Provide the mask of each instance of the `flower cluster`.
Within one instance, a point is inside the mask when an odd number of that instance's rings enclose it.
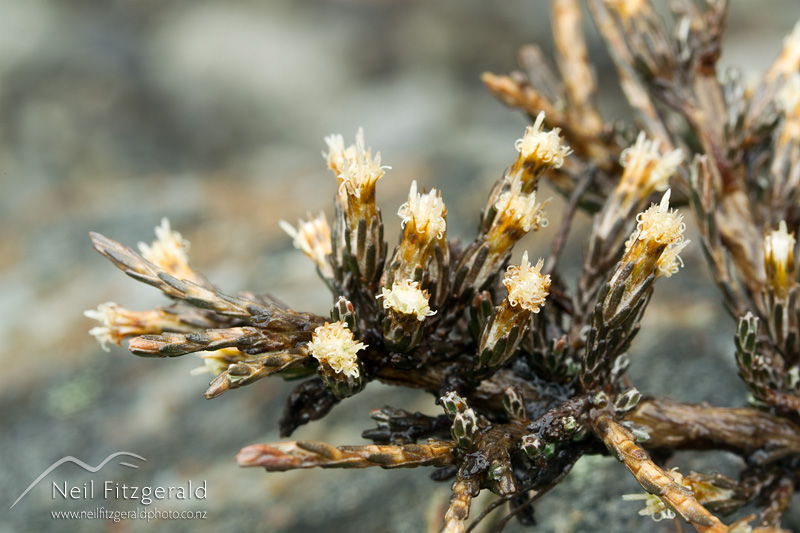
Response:
[[[675,2],[677,31],[664,27],[662,17],[645,0],[595,0],[588,9],[618,71],[623,91],[634,110],[635,123],[605,120],[596,105],[596,85],[582,29],[582,5],[576,0],[552,1],[557,74],[539,48],[525,48],[521,54],[524,72],[482,77],[490,91],[534,120],[514,146],[519,152],[488,193],[472,240],[448,239],[447,212],[440,190],[421,191],[415,180],[398,214],[402,221],[400,240],[390,250],[374,191],[386,168],[365,144],[362,129],[349,147],[340,135],[327,136],[326,165],[336,176],[331,227],[323,214],[282,228],[315,264],[334,302],[327,316],[293,310],[269,295],[225,294],[188,267],[187,242],[164,221],[153,245],[140,245],[141,254],[99,234],[91,234],[96,249],[126,274],[164,292],[170,306],[135,313],[107,303],[85,314],[101,323],[91,331],[103,345],[130,337],[130,352],[147,358],[199,354],[215,377],[204,394],[208,399],[274,375],[299,383],[290,395],[280,423],[282,437],[327,414],[337,404],[376,381],[425,391],[441,402],[446,417],[386,407],[371,412],[378,426],[362,433],[375,444],[339,447],[308,440],[249,446],[238,455],[239,464],[281,471],[296,468],[445,467],[440,478],[452,476],[450,506],[442,514],[444,531],[466,531],[472,499],[485,489],[512,503],[512,514],[531,525],[535,500],[555,486],[582,456],[608,450],[649,494],[625,498],[646,500],[644,514],[659,520],[679,517],[700,531],[714,533],[747,529],[742,521],[726,526],[715,514],[757,504],[759,528],[776,532],[797,484],[800,447],[800,291],[794,261],[800,192],[800,24],[756,89],[747,92],[734,76],[723,84],[715,70],[727,2]],[[729,310],[740,319],[735,338],[737,368],[750,394],[751,407],[733,408],[691,404],[643,396],[626,373],[654,288],[683,267],[685,206],[691,206],[705,255]],[[693,449],[717,449],[738,454],[747,468],[737,480],[716,474],[666,472],[651,456]],[[547,259],[531,263],[525,250],[518,265],[511,263],[517,243],[526,235],[546,226],[542,188],[553,187],[567,201]],[[573,280],[558,266],[580,211],[589,222],[583,265]],[[664,191],[660,200],[649,206],[655,192]],[[668,188],[672,175],[679,193]]]

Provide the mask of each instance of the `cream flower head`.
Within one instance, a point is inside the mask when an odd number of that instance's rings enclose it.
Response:
[[[101,325],[93,327],[89,332],[98,342],[103,350],[107,352],[110,351],[107,345],[110,342],[119,344],[122,337],[115,333],[118,305],[113,302],[107,302],[99,305],[96,309],[84,311],[84,316],[93,320],[99,321]]]
[[[332,252],[331,231],[324,213],[320,213],[316,218],[308,214],[309,221],[299,220],[297,229],[284,220],[279,221],[280,227],[293,238],[293,245],[314,261],[322,274],[326,278],[333,278],[333,271],[328,259]]]
[[[786,74],[796,71],[800,63],[800,21],[797,22],[792,31],[784,40],[784,47],[776,63],[780,72]]]
[[[638,500],[644,500],[645,504],[645,508],[639,511],[638,515],[645,516],[649,516],[656,522],[666,519],[675,519],[675,513],[663,503],[660,497],[652,494],[644,493],[626,494],[622,496],[623,500],[633,501]]]
[[[508,291],[508,301],[513,306],[518,306],[537,314],[548,295],[551,281],[550,276],[541,274],[541,270],[544,262],[541,258],[534,267],[528,261],[527,250],[523,255],[519,266],[513,265],[509,266],[503,281]]]
[[[536,203],[536,191],[526,194],[521,192],[521,182],[515,180],[510,191],[502,192],[494,206],[497,211],[495,223],[504,220],[520,228],[527,233],[532,229],[536,231],[540,227],[545,227],[549,223],[542,208],[549,202]]]
[[[417,193],[417,181],[412,181],[408,201],[399,207],[398,214],[402,219],[401,225],[405,228],[407,224],[412,223],[415,231],[426,236],[426,240],[441,239],[446,231],[446,209],[440,193],[433,187],[430,192],[423,194]]]
[[[324,138],[329,148],[329,152],[323,155],[326,159],[328,167],[336,173],[340,187],[340,194],[346,194],[360,198],[363,191],[372,189],[376,181],[385,174],[384,170],[391,167],[381,166],[381,156],[379,152],[373,157],[370,149],[365,147],[363,128],[359,128],[356,137],[356,143],[345,148],[343,137],[337,133]]]
[[[93,327],[89,332],[100,344],[104,351],[109,351],[107,343],[111,342],[117,345],[121,345],[122,340],[128,337],[151,334],[160,334],[165,331],[193,331],[192,327],[182,321],[179,315],[160,308],[141,311],[134,311],[121,307],[113,302],[107,302],[99,305],[96,309],[84,311],[84,315],[88,318],[98,321],[100,325]]]
[[[515,148],[519,151],[522,159],[527,161],[532,160],[541,165],[546,165],[558,169],[563,165],[564,158],[572,152],[568,146],[562,144],[562,139],[560,135],[560,127],[546,132],[542,130],[545,116],[544,112],[540,112],[533,126],[528,126],[522,139],[518,139],[515,144]]]
[[[653,494],[645,493],[638,493],[636,494],[627,494],[622,496],[622,499],[630,501],[641,500],[645,500],[645,508],[639,511],[639,516],[650,516],[653,520],[657,522],[663,519],[671,519],[675,518],[675,512],[665,504],[660,497]],[[691,485],[677,469],[677,467],[665,472],[674,482],[691,491]]]
[[[684,240],[683,235],[685,228],[683,221],[683,215],[675,210],[669,210],[669,201],[671,190],[667,189],[659,204],[653,204],[645,211],[637,215],[638,226],[625,244],[626,255],[630,253],[635,244],[639,241],[644,243],[651,242],[657,246],[666,245],[657,260],[656,277],[669,277],[678,271],[683,264],[679,254],[690,241]],[[649,246],[637,247],[638,253],[648,253]]]
[[[180,233],[172,230],[168,218],[164,217],[160,225],[155,228],[156,240],[149,245],[143,242],[138,243],[139,250],[143,258],[161,268],[177,279],[186,279],[196,282],[201,281],[188,264],[188,255],[189,243]]]
[[[680,148],[662,155],[659,150],[659,141],[647,139],[645,134],[642,130],[633,145],[623,150],[620,156],[620,163],[625,169],[620,184],[621,188],[640,192],[642,196],[648,196],[653,190],[664,191],[668,186],[668,179],[673,174],[683,161],[683,154]]]
[[[685,228],[683,221],[683,215],[673,209],[669,210],[669,199],[671,194],[671,190],[667,190],[659,204],[653,204],[645,211],[636,216],[638,223],[636,233],[636,238],[640,240],[652,240],[659,244],[674,244],[682,241]]]
[[[645,0],[605,0],[605,4],[610,8],[614,10],[625,20],[629,19],[636,15],[644,6],[646,4]]]
[[[691,241],[687,240],[682,240],[679,242],[670,244],[658,259],[657,267],[658,267],[657,277],[669,277],[678,272],[680,268],[685,265],[679,255],[681,252]]]
[[[383,288],[380,295],[376,298],[383,298],[383,305],[385,309],[392,309],[398,313],[405,315],[414,315],[419,322],[424,321],[425,317],[435,315],[436,311],[431,310],[429,306],[429,294],[425,291],[420,289],[418,282],[407,279],[394,281],[391,289]]]
[[[776,95],[775,102],[778,107],[787,117],[791,115],[797,115],[800,110],[800,73],[795,72],[789,75]]]
[[[308,345],[309,352],[318,361],[326,363],[337,373],[342,373],[356,379],[360,374],[358,363],[357,352],[368,346],[355,340],[352,333],[344,322],[340,322],[328,323],[316,328]]]
[[[347,160],[355,156],[355,145],[349,146],[350,154],[347,153],[348,148],[345,147],[343,135],[339,134],[332,134],[324,138],[329,149],[328,153],[322,152],[323,157],[326,159],[327,167],[337,174],[342,171]],[[356,136],[363,133],[360,128]]]
[[[794,256],[795,238],[793,233],[788,233],[786,222],[781,219],[778,230],[769,232],[765,237],[763,245],[766,271],[770,285],[781,295],[785,294],[790,280],[793,281],[794,271]]]
[[[216,377],[232,365],[239,361],[244,361],[248,359],[248,356],[242,353],[239,349],[232,347],[228,347],[217,350],[196,352],[193,354],[202,359],[203,365],[190,370],[190,374],[194,376],[208,373]]]

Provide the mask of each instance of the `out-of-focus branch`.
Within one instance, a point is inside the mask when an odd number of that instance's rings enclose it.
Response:
[[[150,285],[160,290],[170,297],[182,299],[197,307],[211,310],[222,315],[238,318],[249,318],[254,315],[266,314],[270,310],[255,302],[222,294],[190,280],[179,280],[161,268],[145,259],[139,254],[114,240],[97,233],[90,233],[95,249],[113,263],[127,275],[137,280]]]
[[[673,150],[674,146],[671,137],[665,127],[646,88],[636,73],[633,64],[633,60],[622,33],[618,27],[603,0],[589,0],[588,5],[591,14],[597,28],[604,40],[609,54],[614,62],[620,79],[620,85],[637,117],[650,137],[658,139],[665,150]]]
[[[556,54],[556,61],[563,80],[569,100],[567,112],[573,123],[580,123],[586,133],[592,132],[596,135],[600,135],[603,129],[603,121],[594,103],[597,87],[594,72],[588,60],[587,46],[581,26],[582,19],[580,3],[576,0],[552,0],[551,18]]]
[[[755,464],[765,465],[790,456],[800,455],[800,429],[792,422],[752,408],[725,408],[674,402],[667,400],[645,399],[625,418],[645,429],[651,437],[645,445],[648,450],[665,452],[685,449],[704,450],[716,449],[729,451],[742,455]]]
[[[482,75],[482,80],[490,92],[507,106],[522,110],[532,117],[536,117],[539,112],[545,112],[545,124],[551,128],[557,127],[561,129],[567,142],[575,153],[590,160],[604,170],[611,172],[619,168],[618,158],[621,150],[614,142],[605,142],[603,132],[583,121],[574,121],[560,109],[556,102],[552,101],[530,83],[521,72],[513,72],[509,75],[496,75],[485,71]],[[520,52],[521,57],[532,52],[530,48],[523,48]],[[565,164],[571,164],[566,159]]]
[[[454,443],[431,440],[427,444],[386,445],[345,446],[336,447],[326,443],[317,441],[295,441],[267,444],[258,444],[245,447],[237,454],[236,459],[239,465],[245,467],[263,467],[268,471],[283,471],[316,467],[325,468],[363,468],[377,466],[384,468],[413,468],[419,466],[431,466],[440,467],[454,464]]]

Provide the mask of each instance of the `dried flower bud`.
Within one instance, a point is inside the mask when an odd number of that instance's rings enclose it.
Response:
[[[279,221],[280,227],[293,238],[293,245],[314,261],[321,275],[326,279],[332,279],[334,274],[330,262],[330,257],[332,253],[331,238],[331,231],[324,213],[320,212],[316,219],[310,215],[308,221],[299,220],[297,229],[284,220]]]
[[[363,152],[363,148],[361,151],[357,152],[358,158],[347,165],[340,174],[340,188],[343,188],[349,195],[358,198],[367,197],[373,193],[375,184],[385,173],[384,169],[391,168],[384,166],[380,166],[380,153],[377,153],[373,160],[369,152]]]
[[[560,127],[547,132],[543,131],[545,116],[544,112],[540,112],[533,125],[527,127],[524,136],[515,142],[515,148],[521,153],[514,166],[519,168],[528,164],[538,170],[549,168],[560,168],[564,162],[564,158],[571,153],[571,149],[562,143],[562,139],[560,135]]]
[[[102,324],[91,329],[89,333],[96,338],[104,351],[109,351],[107,343],[111,342],[119,346],[124,338],[142,335],[158,335],[165,331],[180,332],[188,332],[196,329],[180,321],[179,315],[166,312],[161,307],[154,310],[138,311],[133,311],[120,307],[115,302],[107,302],[99,305],[95,310],[84,311],[84,315],[88,318],[98,321]]]
[[[458,447],[465,451],[471,451],[473,446],[478,429],[478,422],[477,417],[473,409],[469,408],[461,412],[458,412],[454,417],[451,432],[454,441]]]
[[[495,277],[515,244],[530,230],[536,230],[548,224],[542,209],[546,202],[540,204],[536,202],[535,192],[525,193],[521,192],[522,183],[516,179],[512,184],[511,190],[501,193],[491,207],[491,223],[487,226],[485,232],[464,253],[459,264],[456,268],[455,292],[460,297],[471,296],[469,289],[478,290],[483,289],[489,280]],[[460,278],[463,272],[465,278]]]
[[[674,210],[669,210],[669,200],[671,191],[669,189],[663,196],[661,201],[658,205],[654,204],[648,209],[637,217],[638,224],[636,235],[636,239],[641,240],[651,240],[659,244],[671,244],[682,239],[682,234],[685,229],[685,225],[683,222],[683,216]]]
[[[183,238],[181,234],[172,230],[168,218],[164,217],[160,226],[155,227],[156,239],[149,245],[143,242],[138,243],[139,251],[144,259],[156,265],[174,277],[180,280],[189,280],[202,285],[202,279],[188,266],[188,256],[189,242]]]
[[[623,416],[635,408],[641,399],[641,395],[637,388],[632,388],[617,397],[614,401],[614,405],[615,409],[620,416]]]
[[[764,239],[764,253],[767,276],[769,285],[779,297],[785,296],[790,286],[794,284],[794,256],[795,238],[793,233],[788,233],[785,221],[781,220],[778,229],[767,234]]]
[[[338,175],[343,169],[348,159],[354,158],[355,145],[345,148],[344,140],[342,134],[332,134],[324,138],[324,139],[329,148],[328,153],[323,152],[322,154],[326,161],[328,168]],[[360,127],[355,137],[363,136],[363,131]]]
[[[353,378],[358,378],[360,373],[358,362],[357,352],[368,346],[355,340],[352,333],[343,322],[333,322],[316,328],[311,341],[308,345],[309,353],[321,363],[327,364],[334,372],[346,375]]]
[[[626,252],[610,279],[599,293],[587,344],[587,351],[583,359],[581,379],[584,390],[594,390],[609,383],[614,374],[616,362],[623,353],[638,330],[638,325],[651,294],[653,281],[662,276],[668,276],[678,269],[678,253],[686,244],[683,240],[684,225],[682,215],[669,208],[670,190],[667,190],[659,204],[655,204],[637,216],[638,226],[626,243]]]
[[[539,437],[532,435],[524,435],[521,440],[520,447],[523,452],[529,458],[533,460],[543,455],[545,447],[545,442]]]
[[[659,141],[647,139],[644,132],[640,132],[635,143],[621,152],[620,163],[624,168],[623,174],[595,222],[595,230],[590,237],[587,257],[592,258],[600,254],[614,253],[623,242],[625,224],[621,223],[630,219],[645,206],[648,198],[656,191],[664,191],[668,186],[668,180],[681,164],[683,158],[681,150],[675,150],[662,155],[659,149]],[[678,270],[679,258],[664,262],[664,275],[670,275]]]
[[[453,391],[450,391],[440,398],[440,402],[447,416],[452,419],[457,414],[464,411],[468,408],[466,401],[459,395]]]
[[[503,408],[510,420],[520,421],[524,421],[528,418],[526,409],[524,399],[516,389],[512,387],[507,387],[504,392],[502,403]]]

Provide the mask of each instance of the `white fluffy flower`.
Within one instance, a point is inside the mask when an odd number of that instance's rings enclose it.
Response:
[[[430,192],[422,194],[417,192],[417,183],[413,180],[409,194],[409,200],[399,208],[398,214],[402,219],[402,228],[411,222],[415,231],[426,236],[426,241],[435,238],[441,239],[446,232],[446,209],[440,193],[433,187]]]
[[[671,190],[667,190],[659,204],[653,204],[648,209],[637,216],[638,226],[625,244],[627,254],[637,241],[650,241],[657,245],[667,245],[658,258],[656,276],[669,277],[678,271],[683,264],[679,254],[690,241],[684,240],[683,235],[685,228],[683,221],[683,215],[673,209],[669,210],[669,201]]]
[[[315,329],[312,340],[308,345],[309,353],[319,361],[327,363],[335,372],[342,373],[354,378],[359,376],[357,352],[368,346],[356,341],[345,323],[340,321],[326,324]]]
[[[635,143],[621,152],[620,163],[625,169],[620,186],[641,191],[645,197],[654,190],[663,191],[668,187],[668,179],[673,174],[683,161],[682,151],[677,149],[662,155],[659,150],[659,140],[648,140],[644,132],[640,132]]]
[[[540,112],[533,126],[528,126],[522,139],[516,140],[515,147],[520,153],[523,160],[533,160],[540,164],[547,165],[557,169],[563,165],[564,158],[571,153],[571,149],[562,143],[559,127],[547,132],[543,131],[543,125],[545,116],[544,112]]]
[[[636,216],[638,223],[636,233],[636,238],[640,240],[652,240],[660,244],[674,244],[682,241],[685,228],[683,221],[683,215],[673,209],[669,210],[669,201],[671,190],[667,190],[659,204],[653,204],[645,211]]]
[[[495,219],[496,223],[501,220],[505,220],[527,232],[546,226],[548,221],[544,214],[543,207],[549,202],[540,203],[536,203],[536,195],[535,191],[527,194],[521,192],[521,182],[515,181],[512,186],[511,190],[501,193],[495,205],[497,212]]]
[[[381,156],[379,152],[373,157],[370,149],[365,147],[363,128],[358,129],[355,144],[345,148],[343,137],[337,134],[327,136],[325,140],[329,147],[329,152],[323,155],[326,159],[328,167],[336,173],[340,186],[340,194],[346,194],[360,198],[363,191],[372,189],[376,181],[381,178],[389,167],[381,165]]]
[[[98,342],[103,350],[107,352],[110,351],[107,345],[110,341],[119,345],[119,337],[113,334],[112,330],[116,320],[118,305],[113,302],[108,302],[98,305],[97,309],[84,311],[84,316],[97,321],[102,325],[93,327],[89,332]]]
[[[422,321],[428,316],[434,315],[437,311],[432,311],[429,306],[429,296],[427,292],[419,288],[419,283],[408,279],[393,282],[391,289],[383,288],[381,294],[377,298],[383,298],[383,306],[387,309],[392,309],[400,314],[409,315],[415,315],[418,321]]]
[[[333,271],[328,259],[332,253],[331,230],[324,214],[321,212],[316,218],[309,215],[309,221],[299,220],[297,229],[286,221],[279,221],[280,227],[293,238],[293,245],[314,261],[322,274],[326,278],[333,278]]]
[[[519,266],[513,265],[509,266],[503,281],[508,291],[508,301],[513,306],[519,306],[534,313],[538,313],[541,306],[545,303],[545,299],[548,295],[551,281],[550,275],[542,275],[543,260],[541,258],[534,267],[528,261],[527,250],[523,255]]]
[[[143,258],[164,270],[177,279],[186,279],[197,283],[202,282],[195,272],[189,267],[188,258],[189,243],[180,233],[172,230],[168,218],[164,217],[160,225],[155,228],[156,240],[149,245],[143,242],[138,243],[139,250]]]
[[[763,245],[766,271],[771,285],[778,293],[784,294],[794,273],[794,256],[795,238],[793,234],[788,232],[786,222],[781,219],[778,230],[769,232],[765,237]]]

